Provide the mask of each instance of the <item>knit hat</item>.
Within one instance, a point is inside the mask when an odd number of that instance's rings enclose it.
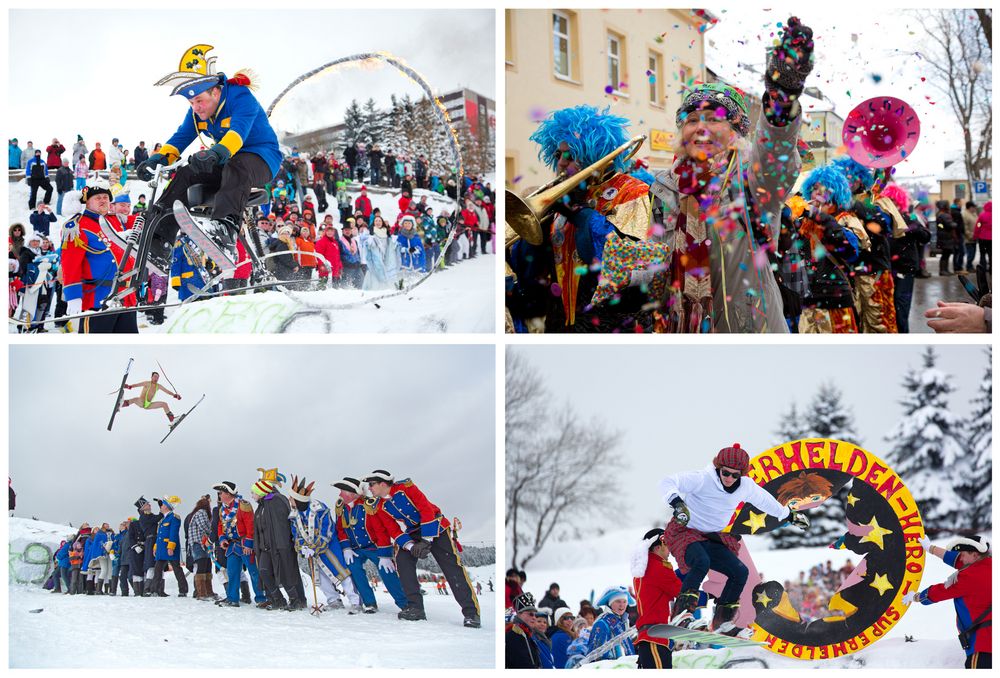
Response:
[[[977,535],[970,535],[968,536],[960,536],[953,539],[948,545],[946,550],[950,551],[988,553],[990,550],[991,544],[987,538]]]
[[[356,494],[361,494],[361,482],[357,479],[349,477],[344,477],[339,481],[332,484],[333,487]]]
[[[369,475],[363,478],[364,482],[385,482],[391,484],[394,482],[394,478],[392,474],[386,470],[382,469],[377,469],[372,471]]]
[[[748,472],[750,460],[748,453],[740,447],[739,443],[733,443],[733,445],[720,450],[713,460],[714,468],[719,468],[723,466],[738,469],[744,474]]]
[[[273,492],[274,490],[274,486],[272,482],[268,480],[261,479],[254,483],[251,489],[254,494],[260,496],[264,496]]]
[[[516,614],[529,611],[537,611],[534,598],[532,594],[527,592],[516,597],[512,602],[512,606]]]
[[[89,198],[103,194],[108,196],[109,200],[112,200],[114,196],[108,188],[101,186],[86,186],[81,190],[80,201],[81,203],[85,204]]]
[[[293,475],[291,487],[289,493],[292,498],[298,501],[307,502],[311,501],[311,493],[313,492],[315,481],[311,482],[307,486],[306,479],[298,480],[297,476]]]
[[[212,489],[230,494],[235,496],[237,492],[236,484],[231,481],[223,481],[211,487]]]
[[[720,83],[705,83],[696,86],[689,91],[678,110],[676,116],[676,122],[678,129],[682,126],[691,112],[714,106],[720,106],[726,110],[726,118],[741,136],[747,136],[750,131],[750,122],[749,111],[744,92],[734,87]]]

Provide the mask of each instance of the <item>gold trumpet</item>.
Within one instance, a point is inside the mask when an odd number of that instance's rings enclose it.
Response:
[[[623,160],[628,161],[638,152],[647,137],[643,135],[638,135],[629,140],[588,167],[570,176],[560,174],[556,179],[527,196],[522,198],[510,190],[505,190],[505,242],[508,247],[521,238],[533,245],[540,245],[543,241],[543,224],[551,217],[550,210],[553,205],[575,189],[584,181],[595,180],[595,184],[606,180],[607,167],[620,155],[627,152]]]

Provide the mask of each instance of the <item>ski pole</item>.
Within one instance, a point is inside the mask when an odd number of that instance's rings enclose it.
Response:
[[[160,370],[160,372],[174,391],[179,395],[179,391],[172,383],[169,379],[159,362],[157,360],[157,364]]]

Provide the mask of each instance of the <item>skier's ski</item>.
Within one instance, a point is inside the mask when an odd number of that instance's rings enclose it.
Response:
[[[121,406],[121,401],[122,403],[126,383],[129,375],[130,369],[134,359],[130,357],[116,397],[115,406],[108,425],[107,430],[111,432],[115,418]]]
[[[742,647],[761,646],[765,643],[725,635],[708,631],[693,630],[688,628],[675,626],[668,624],[655,624],[645,631],[649,636],[658,638],[675,640],[681,642],[728,647]]]
[[[216,265],[219,270],[224,273],[230,273],[236,270],[237,266],[194,220],[187,208],[180,200],[175,200],[173,204],[173,215],[179,227]]]
[[[170,425],[170,429],[168,432],[160,442],[162,444],[183,420],[204,400],[205,396],[204,393],[201,398],[186,412],[177,417],[174,422]]]

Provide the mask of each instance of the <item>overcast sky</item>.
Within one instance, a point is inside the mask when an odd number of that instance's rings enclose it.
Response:
[[[607,428],[623,431],[620,449],[626,461],[615,478],[629,498],[618,505],[621,525],[662,518],[664,508],[655,488],[663,475],[704,468],[719,449],[737,441],[753,455],[783,442],[773,435],[781,416],[794,401],[801,412],[822,383],[833,382],[843,393],[844,401],[852,408],[863,448],[882,458],[890,447],[882,438],[900,418],[901,380],[908,368],[922,365],[923,346],[827,346],[782,345],[632,346],[518,346],[508,349],[523,355],[539,371],[556,402],[570,402],[583,421],[603,421]],[[984,346],[936,346],[939,368],[952,375],[956,392],[949,397],[954,412],[965,413],[983,375],[986,361]]]
[[[133,503],[140,494],[149,499],[170,494],[182,497],[180,513],[186,516],[198,497],[222,480],[233,480],[248,499],[259,468],[277,468],[291,480],[292,473],[317,481],[315,495],[332,507],[339,493],[330,484],[345,476],[358,477],[376,468],[386,468],[398,478],[410,477],[449,519],[458,515],[464,525],[460,537],[468,541],[495,541],[495,424],[494,350],[493,346],[313,346],[61,346],[16,346],[10,348],[10,474],[19,497],[16,515],[54,522],[118,522],[135,513]],[[163,394],[176,414],[188,410],[204,392],[206,398],[161,446],[159,442],[169,429],[162,411],[121,410],[111,433],[105,430],[128,358],[136,358],[128,383],[148,379],[158,362],[184,398],[179,402]]]
[[[933,174],[942,170],[944,160],[962,152],[962,131],[944,94],[932,84],[931,70],[921,58],[908,56],[909,52],[925,52],[930,40],[912,11],[878,6],[877,11],[869,12],[837,2],[772,6],[765,10],[748,3],[717,5],[708,7],[721,20],[706,33],[706,61],[723,75],[737,73],[739,63],[752,64],[760,75],[764,70],[766,46],[772,43],[779,30],[777,24],[786,22],[789,16],[797,16],[814,31],[816,50],[815,67],[806,84],[817,87],[836,104],[835,110],[843,119],[858,104],[871,97],[886,95],[903,99],[913,107],[921,120],[921,137],[912,157],[897,165],[898,177]],[[743,70],[740,77],[753,78]]]
[[[176,70],[182,55],[194,44],[212,44],[217,70],[231,75],[240,68],[250,68],[259,76],[260,88],[256,94],[265,109],[285,87],[302,74],[338,58],[364,52],[385,51],[401,58],[428,81],[436,94],[466,87],[495,99],[495,10],[266,10],[250,9],[153,11],[145,8],[136,10],[18,10],[10,12],[8,136],[17,136],[23,149],[27,139],[43,149],[56,136],[69,149],[80,133],[91,151],[96,140],[106,148],[114,136],[131,152],[141,139],[150,146],[171,136],[189,108],[183,97],[169,97],[171,86],[154,87],[155,82]],[[419,95],[420,88],[390,66],[374,71],[349,70],[315,79],[299,87],[303,96],[279,108],[272,123],[282,131],[299,132],[339,123],[351,98],[388,103],[390,93]]]

